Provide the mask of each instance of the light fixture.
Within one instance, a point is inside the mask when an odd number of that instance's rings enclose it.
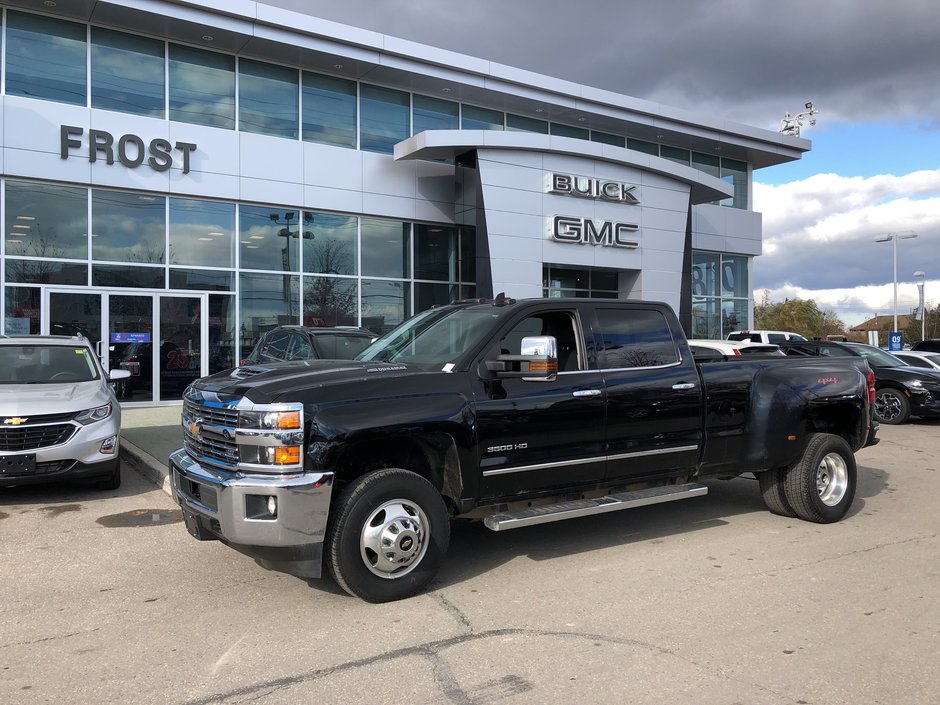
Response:
[[[583,116],[581,116],[577,118],[579,122],[585,122],[587,118]]]
[[[444,93],[450,93],[452,92],[452,88],[448,87],[444,87],[440,90]]]
[[[210,237],[198,237],[200,238],[196,238],[200,241],[211,241],[214,239]]]
[[[53,0],[44,0],[43,4],[47,7],[53,8],[52,7],[57,7],[57,3]]]
[[[202,40],[209,42],[213,41],[214,39],[215,38],[211,35],[206,34],[202,35]]]
[[[897,243],[899,239],[912,239],[918,237],[914,231],[891,232],[875,238],[875,242],[893,242],[893,275],[894,297],[893,327],[892,332],[898,332],[897,293]]]
[[[17,229],[23,229],[27,230],[31,229],[31,225],[17,224],[13,224],[12,228]]]
[[[334,65],[334,69],[341,70],[345,67],[344,66],[342,63],[337,63],[335,64]]]
[[[250,234],[249,239],[254,240],[266,239],[264,235],[251,235]]]
[[[223,236],[226,234],[223,232],[217,231],[208,232],[210,236]]]
[[[18,215],[16,217],[17,220],[27,220],[32,221],[36,219],[34,216]]]
[[[543,113],[545,108],[539,107],[535,109],[536,114],[537,113]]]
[[[925,279],[926,275],[924,271],[915,271],[913,274],[914,277],[918,277],[921,281],[916,284],[918,288],[919,298],[919,316],[921,320],[921,340],[925,340]]]

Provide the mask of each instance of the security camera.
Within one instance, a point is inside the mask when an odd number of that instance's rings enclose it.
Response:
[[[812,110],[813,108],[813,104],[811,101],[805,103],[805,108],[808,110]]]

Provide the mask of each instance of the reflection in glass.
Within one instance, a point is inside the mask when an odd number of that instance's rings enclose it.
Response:
[[[459,125],[459,103],[418,95],[413,95],[413,135],[426,130],[436,130],[457,129]]]
[[[299,270],[299,240],[298,210],[281,210],[273,206],[239,206],[240,263],[242,268],[295,272]]]
[[[20,335],[36,335],[40,333],[40,323],[41,289],[37,287],[13,287],[9,286],[5,288],[4,334],[9,336]]]
[[[239,129],[243,131],[296,139],[298,135],[299,106],[298,87],[299,75],[298,70],[247,59],[240,59],[238,63],[239,77]]]
[[[476,240],[475,229],[471,227],[462,227],[460,230],[460,280],[463,282],[474,282],[476,279]]]
[[[303,216],[303,251],[305,272],[332,274],[356,274],[358,262],[357,236],[358,220],[355,216],[343,216],[316,212],[304,211]]]
[[[360,102],[361,108],[360,141],[360,150],[391,154],[395,144],[407,138],[410,133],[410,95],[405,92],[365,84],[361,84]]]
[[[234,242],[235,208],[234,204],[211,201],[177,198],[169,198],[169,264],[198,265],[224,267],[234,267]]]
[[[660,148],[660,157],[685,165],[690,165],[691,154],[690,150],[686,149],[678,148],[666,145],[662,145]]]
[[[718,339],[722,338],[719,311],[720,299],[693,296],[692,305],[692,316],[693,338]]]
[[[137,263],[164,263],[166,229],[165,224],[165,197],[92,189],[92,258],[98,260]]]
[[[694,251],[692,259],[692,296],[718,296],[718,276],[719,254]]]
[[[415,228],[415,279],[427,279],[441,281],[458,281],[457,263],[457,234],[455,228],[446,226],[417,224]]]
[[[743,209],[747,209],[748,189],[748,183],[747,164],[744,162],[723,158],[721,160],[721,178],[734,187],[734,196],[721,200],[721,205]]]
[[[115,383],[115,391],[120,401],[154,401],[153,376],[153,296],[141,296],[112,295],[109,298],[109,323],[108,330],[111,336],[107,347],[109,359],[109,370],[122,369],[130,371],[131,377]],[[122,338],[136,337],[140,339],[133,342],[115,342],[115,334],[126,334]]]
[[[169,119],[177,121],[205,125],[234,130],[235,122],[235,58],[232,56],[179,45],[171,44],[169,50],[168,76],[169,80]]]
[[[241,273],[240,278],[240,320],[239,343],[242,357],[246,357],[262,334],[278,326],[295,324],[299,324],[299,282],[297,276],[274,274]]]
[[[235,297],[228,295],[213,295],[208,295],[209,303],[209,318],[208,323],[209,347],[209,375],[220,371],[234,367],[236,363],[235,336]]]
[[[7,15],[6,78],[6,93],[86,106],[86,25],[8,10]]]
[[[7,259],[5,263],[6,282],[12,283],[56,284],[75,285],[88,285],[88,264],[65,263],[43,260],[21,259]]]
[[[730,332],[747,328],[748,324],[748,315],[749,301],[746,299],[723,299],[721,303],[722,311],[722,329],[718,337],[725,339]]]
[[[549,130],[547,121],[513,114],[507,114],[506,119],[506,127],[507,131],[520,131],[547,134]]]
[[[302,103],[303,107],[303,140],[356,149],[356,82],[303,71]]]
[[[358,302],[358,289],[357,280],[353,278],[329,277],[320,276],[316,277],[304,277],[303,292],[303,324],[307,326],[357,326]]]
[[[396,278],[408,277],[410,270],[410,224],[399,221],[375,218],[361,218],[362,275]]]
[[[749,298],[748,277],[748,257],[741,255],[721,255],[721,295],[743,298]]]
[[[648,154],[655,156],[658,156],[659,152],[659,146],[655,143],[629,138],[627,140],[627,148],[633,150]]]
[[[439,284],[415,283],[415,313],[426,310],[435,305],[446,305],[459,298],[458,286],[454,284]]]
[[[101,340],[101,295],[94,293],[78,293],[50,292],[49,297],[49,332],[53,335],[82,335],[94,344]]]
[[[5,231],[7,255],[22,255],[34,258],[55,258],[88,259],[87,218],[87,189],[29,182],[7,180],[6,185]]]
[[[161,267],[153,267],[118,265],[92,265],[92,285],[97,286],[164,289],[165,285],[165,269]]]
[[[590,133],[590,137],[591,141],[619,147],[625,147],[626,143],[625,138],[621,136],[592,130]]]
[[[163,117],[165,100],[164,80],[165,76],[164,42],[97,27],[91,27],[91,81],[92,107],[147,116]]]
[[[182,393],[190,383],[201,376],[201,359],[203,352],[201,345],[201,323],[202,317],[201,298],[160,296],[160,345],[158,353],[159,361],[159,387],[161,400],[178,400],[182,398]]]
[[[400,323],[409,316],[410,285],[406,282],[379,281],[362,279],[362,326],[380,335],[384,334]]]
[[[500,111],[469,105],[463,105],[462,112],[461,125],[462,129],[493,130],[504,130],[504,114]]]
[[[551,135],[587,140],[589,139],[589,131],[586,129],[568,125],[552,122],[550,128]]]

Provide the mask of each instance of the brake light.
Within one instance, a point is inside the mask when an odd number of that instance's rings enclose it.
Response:
[[[870,370],[867,377],[868,389],[868,396],[870,405],[874,405],[875,401],[876,394],[875,389],[875,377],[874,372]]]
[[[734,351],[734,355],[739,356],[742,354],[740,350],[736,348],[734,348],[733,353]]]

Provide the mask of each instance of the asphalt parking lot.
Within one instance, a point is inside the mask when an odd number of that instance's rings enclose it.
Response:
[[[103,493],[65,485],[0,490],[0,704],[391,703],[529,704],[538,703],[802,704],[877,703],[914,705],[940,702],[940,423],[919,422],[881,429],[881,445],[859,452],[859,493],[846,520],[826,527],[777,517],[764,510],[754,479],[710,483],[708,497],[496,534],[475,523],[456,523],[449,558],[429,593],[402,602],[373,606],[349,597],[328,580],[309,582],[267,571],[222,545],[190,540],[170,497],[134,471],[127,471],[121,490]]]

